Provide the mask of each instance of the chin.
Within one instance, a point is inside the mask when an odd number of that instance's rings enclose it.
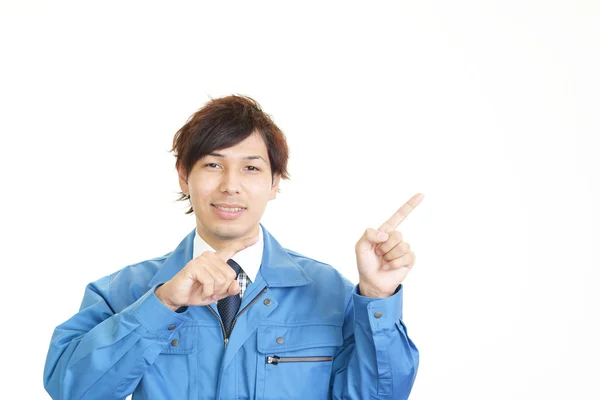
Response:
[[[226,222],[221,222],[212,226],[211,229],[217,237],[224,239],[235,239],[244,236],[252,229],[246,224]]]

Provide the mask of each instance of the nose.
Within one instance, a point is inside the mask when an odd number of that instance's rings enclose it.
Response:
[[[241,181],[236,171],[232,169],[223,174],[223,178],[220,187],[220,192],[225,193],[232,195],[239,194],[241,190]]]

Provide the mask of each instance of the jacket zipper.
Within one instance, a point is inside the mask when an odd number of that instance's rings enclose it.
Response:
[[[223,334],[225,347],[227,346],[228,338],[226,334],[224,325],[219,315],[208,305],[204,306],[206,307],[216,316],[219,321],[221,328]]]
[[[328,356],[298,357],[280,357],[276,355],[266,357],[266,364],[278,365],[279,363],[296,362],[319,362],[332,361],[332,356]]]
[[[223,323],[219,315],[208,305],[205,306],[216,316],[220,323],[224,339],[224,346],[227,347],[229,336],[234,327],[238,317],[248,310],[248,308],[254,304],[267,290],[265,287],[251,302],[238,313],[232,322],[231,331],[230,329],[229,335],[226,331]]]
[[[232,322],[232,324],[230,334],[233,329],[239,316],[240,316],[245,312],[247,311],[249,307],[253,305],[267,290],[267,288],[264,288],[247,306],[238,313]]]

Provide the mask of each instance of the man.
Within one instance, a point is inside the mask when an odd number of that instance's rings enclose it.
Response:
[[[43,375],[46,389],[54,399],[122,399],[133,393],[133,399],[408,399],[418,367],[418,353],[402,321],[402,282],[415,262],[415,256],[396,228],[424,196],[417,193],[378,229],[367,229],[355,247],[360,282],[356,287],[330,266],[282,247],[260,222],[268,201],[275,198],[281,178],[287,179],[288,148],[283,133],[250,97],[230,96],[212,100],[192,116],[176,134],[173,142],[182,200],[189,200],[197,225],[171,253],[127,267],[88,285],[79,312],[54,330]]]

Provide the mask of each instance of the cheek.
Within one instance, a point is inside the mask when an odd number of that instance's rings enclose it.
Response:
[[[203,181],[203,184],[199,184],[197,183],[191,186],[190,185],[190,190],[191,196],[193,201],[202,200],[210,196],[216,190],[213,186],[211,182]]]
[[[260,209],[264,209],[268,201],[269,197],[269,192],[265,190],[264,186],[257,185],[252,187],[245,187],[243,197],[245,198],[252,210],[257,211]]]
[[[252,198],[259,199],[263,200],[268,198],[270,194],[271,190],[270,183],[271,183],[270,178],[268,182],[263,181],[259,182],[251,182],[246,185],[245,190]]]

